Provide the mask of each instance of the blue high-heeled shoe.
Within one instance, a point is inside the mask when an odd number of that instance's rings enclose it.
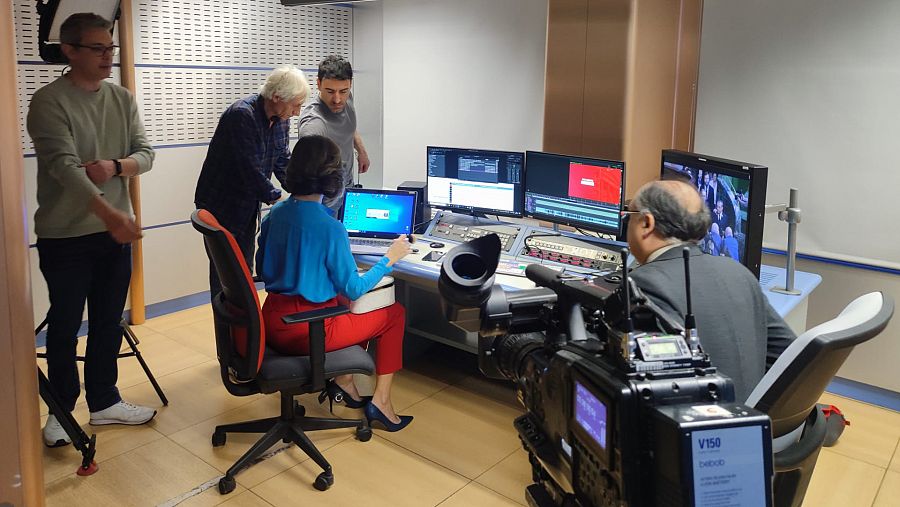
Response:
[[[355,400],[350,394],[345,391],[333,380],[328,380],[324,390],[320,392],[318,399],[319,403],[323,403],[326,397],[329,399],[329,408],[333,413],[333,404],[343,402],[348,408],[357,409],[362,408],[373,398],[370,396],[361,397],[361,400]]]
[[[399,416],[401,422],[397,423],[394,423],[387,418],[381,411],[381,410],[370,401],[365,406],[364,412],[367,420],[370,427],[374,427],[372,422],[379,422],[387,432],[395,432],[404,428],[413,420],[413,416]]]

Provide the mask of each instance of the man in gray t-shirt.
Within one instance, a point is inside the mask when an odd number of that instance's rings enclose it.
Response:
[[[358,155],[358,168],[360,175],[368,170],[370,162],[361,138],[357,130],[357,121],[351,93],[352,77],[353,72],[350,63],[338,56],[332,54],[320,63],[317,76],[318,97],[304,107],[299,120],[299,137],[314,135],[321,135],[329,138],[337,144],[341,151],[345,187],[352,185],[353,153],[355,148]],[[325,199],[324,204],[338,214],[342,205],[343,193],[332,199]]]

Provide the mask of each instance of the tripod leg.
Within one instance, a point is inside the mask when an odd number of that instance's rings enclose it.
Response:
[[[124,337],[132,351],[151,383],[164,406],[168,406],[168,400],[139,351],[136,345],[138,341],[128,325],[123,319],[120,324],[122,326],[124,333]]]
[[[96,451],[96,435],[88,437],[69,411],[62,408],[47,378],[41,369],[37,367],[40,395],[46,404],[51,414],[55,416],[75,447],[83,455],[82,464],[76,474],[81,475],[90,475],[98,469],[94,459]]]

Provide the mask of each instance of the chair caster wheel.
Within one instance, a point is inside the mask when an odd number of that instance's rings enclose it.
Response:
[[[371,428],[367,427],[358,427],[356,430],[356,439],[362,442],[366,442],[370,440],[372,436],[372,432]]]
[[[223,446],[226,442],[226,433],[222,432],[215,431],[212,436],[211,441],[213,447],[219,447]]]
[[[297,417],[301,417],[305,416],[306,411],[305,407],[295,400],[294,403],[294,408],[295,414]]]
[[[229,478],[228,476],[224,476],[218,483],[218,490],[220,494],[224,495],[229,493],[233,491],[236,487],[236,482],[234,478]]]
[[[334,477],[332,473],[324,472],[318,475],[314,483],[315,488],[320,491],[324,491],[328,489],[333,485],[334,481]]]

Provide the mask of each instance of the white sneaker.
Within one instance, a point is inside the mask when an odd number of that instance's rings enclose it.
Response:
[[[125,401],[121,401],[105,409],[95,412],[90,412],[90,425],[97,425],[120,424],[131,425],[138,425],[146,423],[152,419],[156,414],[156,410],[146,407],[138,406]]]
[[[57,419],[55,415],[49,415],[46,423],[43,429],[43,434],[44,442],[47,447],[59,447],[71,444],[71,440]]]

